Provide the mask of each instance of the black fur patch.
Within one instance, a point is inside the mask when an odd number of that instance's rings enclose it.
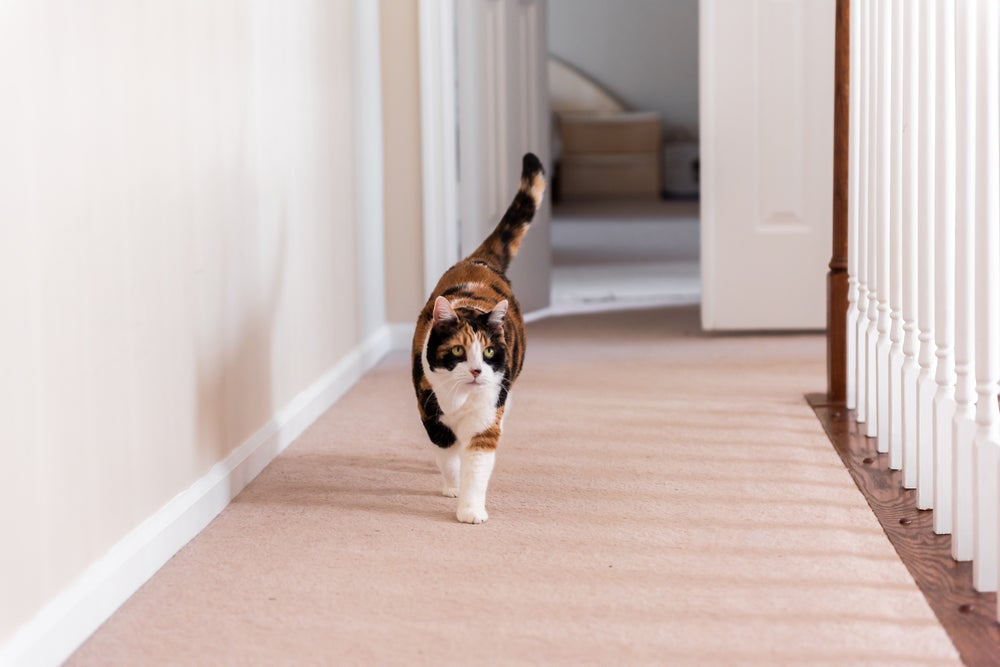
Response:
[[[422,364],[420,355],[414,355],[412,366],[412,380],[415,388],[419,387],[420,380],[423,376]]]
[[[491,367],[496,372],[501,372],[506,370],[505,366],[506,362],[506,349],[498,339],[495,339],[490,343],[494,350],[494,357],[491,359],[484,359],[484,363]]]
[[[456,441],[456,436],[450,428],[440,422],[440,418],[443,414],[433,392],[428,390],[421,390],[418,396],[427,418],[422,421],[424,427],[431,441],[436,445],[443,448],[451,447]]]
[[[457,285],[445,290],[441,295],[447,298],[456,295],[460,298],[468,298],[474,296],[472,292],[467,289],[465,285]],[[450,302],[453,299],[449,299]]]
[[[529,224],[536,211],[535,201],[529,194],[519,191],[515,196],[510,206],[503,219],[509,223],[503,226],[502,234],[507,234],[508,243],[513,237],[513,232],[518,230],[524,225]]]
[[[428,364],[431,371],[443,368],[449,371],[453,370],[458,363],[464,360],[464,356],[456,356],[446,352],[442,355],[437,354],[437,351],[445,340],[454,334],[455,325],[451,325],[441,330],[432,329],[427,345]]]
[[[437,418],[432,418],[424,421],[423,424],[428,435],[433,444],[443,449],[445,449],[455,444],[456,437],[450,428],[441,423]]]
[[[536,174],[540,173],[544,174],[545,172],[544,168],[540,160],[535,154],[528,152],[523,155],[522,160],[522,179],[530,179]]]
[[[508,394],[507,383],[507,379],[505,378],[501,386],[498,396],[496,404],[497,408],[504,406],[506,402]]]

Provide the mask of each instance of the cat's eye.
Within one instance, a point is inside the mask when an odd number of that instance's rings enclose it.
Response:
[[[495,355],[495,350],[492,346],[484,349],[483,354],[484,359],[492,359]]]
[[[459,345],[458,345],[451,348],[451,353],[455,356],[462,356],[464,353],[464,347]]]

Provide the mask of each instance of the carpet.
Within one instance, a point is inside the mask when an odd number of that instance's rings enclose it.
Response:
[[[954,665],[957,654],[837,457],[802,394],[824,387],[824,339],[815,335],[707,335],[700,332],[696,307],[547,319],[530,325],[526,370],[514,390],[487,502],[491,520],[476,527],[455,522],[455,500],[442,497],[431,448],[417,419],[406,354],[391,354],[281,455],[198,536],[172,559],[72,656],[71,665]]]

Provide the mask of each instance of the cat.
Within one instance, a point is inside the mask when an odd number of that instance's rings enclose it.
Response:
[[[523,156],[520,189],[495,229],[475,251],[444,273],[419,316],[415,329],[412,351],[412,377],[421,420],[432,443],[437,446],[436,459],[443,478],[443,496],[458,498],[457,518],[459,522],[477,524],[488,520],[485,499],[512,385],[520,373],[526,349],[523,318],[506,272],[541,202],[546,186],[545,172],[539,159],[531,152]]]

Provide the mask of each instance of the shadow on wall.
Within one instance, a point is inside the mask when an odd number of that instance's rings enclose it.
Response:
[[[224,273],[223,288],[215,295],[199,294],[201,328],[199,333],[203,340],[197,341],[196,440],[199,452],[210,466],[224,460],[238,447],[259,434],[270,434],[269,425],[276,409],[273,396],[273,339],[278,307],[285,282],[288,246],[287,206],[282,202],[276,221],[276,239],[274,244],[264,244],[260,227],[252,228],[242,221],[231,223],[222,254],[226,262],[215,270]],[[235,473],[229,476],[230,497],[234,496],[249,480]]]

